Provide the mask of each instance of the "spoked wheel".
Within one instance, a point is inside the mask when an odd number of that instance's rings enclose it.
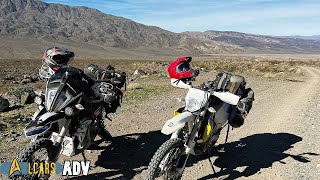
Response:
[[[182,140],[178,138],[174,139],[170,139],[168,140],[163,144],[162,144],[153,157],[149,165],[147,173],[148,173],[146,179],[149,180],[159,179],[172,180],[180,179],[182,175],[183,170],[180,171],[177,167],[179,161],[184,151],[184,144],[183,140]]]
[[[36,169],[32,169],[34,168],[34,163],[38,163],[38,166],[40,162],[48,162],[49,158],[49,153],[52,147],[53,142],[48,139],[38,139],[33,142],[30,143],[22,152],[18,157],[17,160],[20,162],[30,162],[30,171],[33,172],[39,172],[39,167],[36,167]],[[29,175],[15,176],[9,179],[33,180],[43,180],[47,179],[51,176],[50,175],[46,175],[32,174],[34,175]]]

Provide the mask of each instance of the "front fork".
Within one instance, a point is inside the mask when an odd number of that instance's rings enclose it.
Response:
[[[189,121],[188,124],[188,132],[191,132],[185,144],[184,143],[185,150],[180,157],[177,163],[176,167],[179,173],[181,174],[183,171],[185,167],[187,161],[190,154],[195,154],[194,149],[196,143],[195,139],[200,125],[201,125],[201,122],[199,118],[203,116],[205,112],[204,110],[198,117],[195,122],[193,121]],[[172,134],[171,138],[178,138],[178,136],[181,132],[182,129],[178,130]]]
[[[50,152],[49,156],[50,162],[56,162],[60,154],[62,147],[62,143],[65,136],[68,131],[71,120],[72,119],[66,119],[63,126],[62,127],[59,134],[56,139],[53,143],[53,146]]]

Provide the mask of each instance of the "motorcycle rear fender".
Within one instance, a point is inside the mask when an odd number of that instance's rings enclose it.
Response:
[[[168,135],[173,133],[178,130],[183,128],[185,124],[186,123],[195,119],[195,115],[194,115],[190,112],[187,111],[180,114],[179,114],[166,122],[163,127],[161,131],[163,134]]]

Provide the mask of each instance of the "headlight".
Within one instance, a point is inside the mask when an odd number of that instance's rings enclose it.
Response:
[[[210,96],[210,93],[206,91],[200,90],[201,89],[190,88],[185,98],[186,102],[186,110],[188,110],[190,112],[194,112],[199,110],[207,104]]]
[[[74,113],[74,108],[70,107],[66,107],[65,110],[65,114],[68,116],[72,116]]]
[[[191,112],[193,112],[199,110],[201,107],[200,102],[197,100],[193,98],[190,98],[186,103],[186,109],[190,111]]]
[[[47,92],[46,101],[45,103],[48,110],[52,110],[50,108],[56,94],[57,90],[51,90]]]
[[[34,102],[39,105],[41,105],[43,101],[41,97],[37,96],[34,98]]]

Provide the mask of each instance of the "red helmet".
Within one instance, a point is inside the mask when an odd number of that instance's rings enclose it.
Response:
[[[170,78],[179,79],[189,78],[193,77],[193,70],[190,65],[190,63],[192,59],[192,57],[189,57],[185,56],[177,59],[170,64],[168,68],[168,71]]]
[[[54,47],[47,49],[44,53],[42,59],[42,61],[48,65],[48,66],[54,70],[59,69],[59,67],[63,65],[67,65],[74,57],[74,53],[68,50],[68,49],[56,47]]]

